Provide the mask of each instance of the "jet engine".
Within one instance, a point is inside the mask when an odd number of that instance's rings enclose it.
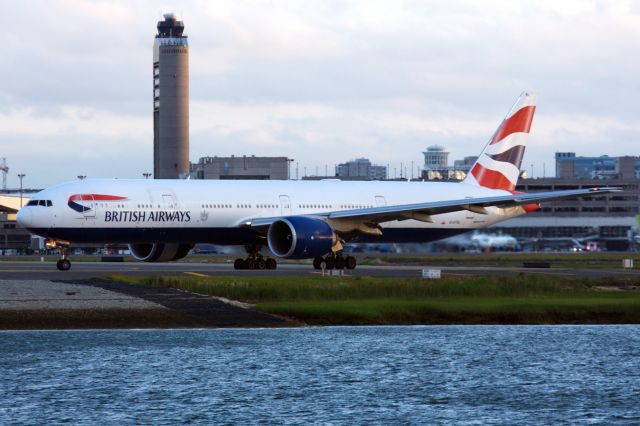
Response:
[[[336,243],[337,238],[332,228],[325,222],[321,220],[307,217],[299,217],[295,216],[280,219],[272,223],[268,229],[267,240],[269,248],[276,256],[285,258],[300,259],[319,257],[324,255],[330,252],[332,247]]]
[[[165,262],[178,260],[184,258],[193,247],[193,244],[161,243],[135,243],[128,246],[134,258],[140,261],[151,262]]]

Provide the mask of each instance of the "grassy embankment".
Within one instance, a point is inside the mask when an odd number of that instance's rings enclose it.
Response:
[[[603,282],[595,280],[578,280],[562,277],[520,275],[511,277],[494,277],[490,276],[432,281],[416,279],[386,279],[366,277],[262,277],[258,276],[228,277],[159,277],[147,278],[116,276],[111,279],[139,285],[172,287],[196,293],[217,296],[254,304],[259,311],[291,317],[311,325],[421,324],[548,324],[571,323],[640,323],[640,281],[618,280]]]

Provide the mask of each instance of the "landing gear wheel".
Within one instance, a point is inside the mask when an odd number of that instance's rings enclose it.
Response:
[[[345,260],[342,256],[339,256],[335,257],[335,268],[338,269],[344,269],[345,265]]]
[[[345,259],[345,267],[350,270],[351,270],[355,269],[357,262],[355,257],[351,256],[347,256]]]
[[[263,270],[266,268],[266,261],[262,258],[258,258],[255,263],[256,269]]]
[[[313,260],[313,265],[314,269],[319,270],[322,268],[323,257],[315,257]]]
[[[335,265],[335,258],[332,256],[326,256],[323,261],[324,263],[324,267],[327,271],[328,270],[334,269]]]
[[[71,267],[71,262],[67,259],[60,259],[59,261],[58,259],[56,266],[58,270],[63,271],[68,271]]]
[[[250,270],[256,269],[256,261],[253,259],[249,259],[246,261],[247,267],[247,269],[252,269]]]
[[[266,261],[266,269],[271,270],[275,270],[277,267],[277,262],[276,260],[272,258],[268,258]]]
[[[246,263],[244,259],[239,258],[234,261],[234,268],[235,270],[239,270],[246,269]]]

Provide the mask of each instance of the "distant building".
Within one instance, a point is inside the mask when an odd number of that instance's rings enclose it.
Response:
[[[30,248],[31,242],[31,233],[25,229],[18,227],[16,221],[16,214],[20,207],[28,202],[31,194],[23,194],[21,201],[20,196],[15,194],[0,194],[0,255],[6,255],[13,252],[18,253],[23,253]]]
[[[385,166],[373,165],[367,158],[359,158],[354,160],[343,163],[336,166],[336,177],[341,178],[359,178],[367,180],[385,180],[387,177],[387,170]]]
[[[470,170],[473,165],[474,165],[478,158],[478,156],[466,156],[468,157],[465,157],[461,160],[454,160],[454,164],[453,168],[457,171],[460,171],[465,173],[466,175]]]
[[[224,179],[271,180],[285,180],[289,179],[289,165],[292,160],[285,157],[267,157],[245,156],[215,157],[201,157],[197,163],[191,163],[191,176],[196,179]]]
[[[423,169],[427,171],[439,171],[448,168],[448,160],[449,152],[445,151],[444,147],[437,145],[434,145],[427,147],[427,151],[423,152],[424,158],[424,165]]]
[[[468,156],[461,160],[455,160],[453,166],[449,166],[448,159],[450,153],[446,151],[444,147],[439,145],[431,145],[423,152],[424,158],[424,165],[422,171],[422,179],[427,180],[451,180],[458,181],[464,179],[471,168],[478,158],[477,156]]]
[[[612,179],[616,178],[625,179],[631,179],[640,177],[640,157],[633,157],[629,156],[619,157],[610,157],[606,155],[595,157],[576,156],[575,152],[556,152],[555,156],[556,166],[556,177],[570,179]]]

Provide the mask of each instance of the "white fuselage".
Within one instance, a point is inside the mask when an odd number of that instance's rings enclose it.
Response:
[[[459,199],[509,195],[507,191],[490,189],[462,183],[432,182],[352,182],[332,180],[314,181],[144,180],[95,180],[88,179],[58,185],[44,190],[33,196],[31,203],[46,200],[38,205],[27,206],[19,212],[18,219],[21,225],[42,236],[74,242],[166,242],[236,244],[245,244],[253,233],[242,226],[245,222],[259,218],[296,216],[301,215],[312,216],[319,213]],[[474,229],[482,228],[524,213],[521,207],[501,208],[489,207],[482,213],[464,210],[432,216],[432,222],[409,219],[381,223],[382,236],[351,234],[346,240],[426,242]]]

